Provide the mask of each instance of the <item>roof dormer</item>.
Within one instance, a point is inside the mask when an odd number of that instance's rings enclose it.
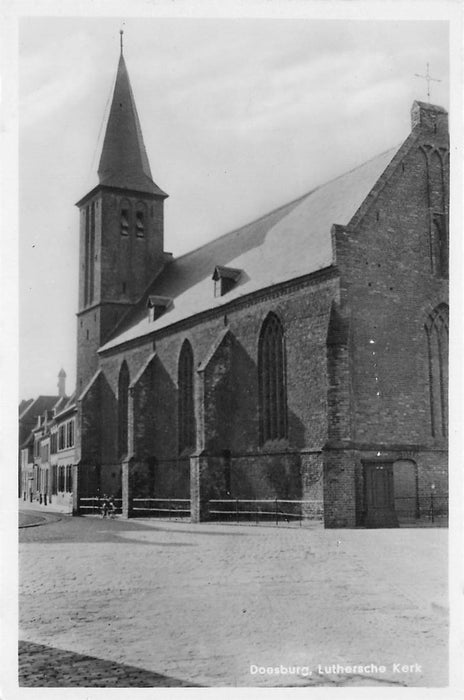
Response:
[[[232,289],[236,284],[241,275],[242,271],[239,269],[222,266],[216,266],[212,278],[214,282],[214,296],[219,297],[224,295]]]
[[[158,318],[170,308],[172,304],[172,299],[168,297],[159,296],[153,295],[149,295],[147,301],[147,305],[149,320],[152,322]]]

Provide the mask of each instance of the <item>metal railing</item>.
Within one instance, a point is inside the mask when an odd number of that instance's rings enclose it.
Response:
[[[143,514],[148,514],[154,517],[166,517],[169,519],[181,517],[189,517],[191,512],[190,503],[190,499],[168,498],[133,498],[131,502],[132,504],[131,511]]]
[[[276,526],[283,522],[289,523],[298,523],[301,527],[303,520],[322,520],[323,514],[323,505],[322,500],[300,500],[268,499],[213,499],[208,502],[209,517],[213,520],[226,520],[238,522],[248,521],[263,522],[274,522]]]
[[[98,496],[92,497],[79,497],[79,510],[83,515],[94,514],[100,514],[102,508],[103,498]],[[122,514],[122,499],[118,498],[114,498],[113,501],[115,505],[115,510],[116,514]]]
[[[432,491],[430,495],[403,497],[399,496],[395,498],[395,511],[400,522],[414,522],[418,525],[422,523],[427,524],[447,525],[448,517],[449,500],[447,495],[437,495]]]

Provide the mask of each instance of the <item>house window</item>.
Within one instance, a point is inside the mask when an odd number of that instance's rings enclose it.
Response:
[[[58,469],[58,492],[63,493],[65,490],[65,467],[63,466],[59,466]]]
[[[431,421],[431,434],[435,437],[446,437],[448,433],[448,353],[449,331],[449,310],[447,304],[440,304],[429,317],[425,327],[428,349],[428,371]]]
[[[121,208],[120,223],[120,231],[121,235],[126,236],[130,235],[129,234],[129,211],[127,208],[123,208],[122,210]]]
[[[118,392],[118,450],[120,458],[128,453],[128,410],[129,406],[128,402],[129,396],[129,386],[130,382],[129,371],[126,362],[123,362],[119,375]]]
[[[270,440],[282,439],[287,437],[287,408],[286,385],[286,364],[284,335],[282,326],[276,315],[271,312],[264,322],[262,327],[259,341],[258,360],[260,439],[261,445]]]
[[[58,449],[61,450],[65,449],[65,427],[66,426],[62,425],[59,427],[58,440]]]
[[[183,344],[179,358],[178,371],[178,427],[179,453],[188,448],[193,448],[195,445],[195,432],[193,367],[194,369],[193,356],[193,352],[190,343],[186,340]]]
[[[143,237],[145,233],[144,212],[140,210],[136,212],[136,235],[139,237]]]
[[[69,493],[72,493],[72,465],[66,465],[66,476],[65,491]]]
[[[74,422],[70,420],[67,424],[67,447],[73,447],[74,445]]]

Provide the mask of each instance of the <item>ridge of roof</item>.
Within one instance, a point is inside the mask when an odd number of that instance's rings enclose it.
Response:
[[[248,222],[240,226],[230,230],[221,235],[203,243],[197,247],[183,253],[168,263],[168,265],[181,261],[182,259],[202,250],[203,249],[230,236],[256,224],[263,222],[268,218],[277,214],[283,210],[297,204],[314,192],[317,188],[316,188],[288,202],[283,204],[272,210],[255,218]]]
[[[270,212],[239,228],[228,232],[176,258],[166,266],[149,287],[146,293],[172,297],[173,304],[169,311],[156,319],[149,321],[144,304],[146,297],[141,297],[118,329],[100,348],[100,352],[108,351],[122,344],[151,334],[204,311],[220,307],[240,297],[329,267],[334,261],[331,234],[333,224],[347,225],[366,199],[398,151],[399,146],[394,146]],[[211,286],[211,275],[216,265],[229,266],[244,271],[234,289],[220,297],[214,297]]]
[[[301,201],[312,195],[316,192],[351,174],[391,152],[396,151],[400,148],[401,144],[398,144],[376,155],[346,171],[330,179],[288,202],[282,204],[268,212],[263,214],[240,226],[230,230],[225,233],[206,242],[197,247],[190,250],[173,259],[168,265],[174,263],[181,261],[182,259],[199,251],[206,247],[246,228],[253,226],[278,213],[282,210],[297,204]]]
[[[68,398],[67,396],[64,406],[58,410],[58,411],[55,415],[55,419],[57,419],[73,410],[77,409],[76,398],[76,390]]]

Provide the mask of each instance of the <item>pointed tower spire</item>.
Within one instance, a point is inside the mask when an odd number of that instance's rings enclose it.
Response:
[[[123,36],[121,32],[119,62],[98,171],[99,183],[76,203],[80,210],[79,239],[79,299],[77,343],[77,392],[82,392],[99,367],[98,348],[120,320],[141,297],[149,284],[163,269],[168,259],[164,251],[164,201],[167,196],[153,181],[123,54]]]
[[[120,46],[121,50],[114,89],[98,171],[99,181],[101,185],[133,190],[168,197],[153,181],[134,99],[123,54],[122,29],[120,35]]]

